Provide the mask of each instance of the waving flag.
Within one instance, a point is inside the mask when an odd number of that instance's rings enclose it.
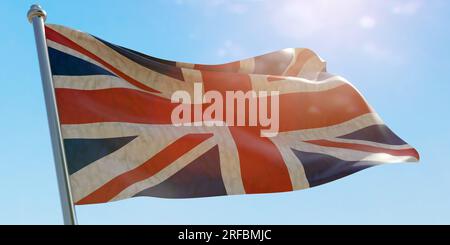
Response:
[[[332,181],[369,167],[385,163],[416,161],[420,158],[417,152],[388,128],[355,88],[343,78],[327,73],[325,62],[309,49],[287,49],[252,58],[220,65],[203,65],[169,61],[155,58],[108,42],[88,34],[57,25],[46,25],[46,35],[61,126],[73,197],[76,204],[102,203],[137,196],[149,196],[169,198],[184,198],[226,195],[281,192],[304,189]],[[278,132],[274,137],[263,137],[261,133],[262,125],[248,126],[174,125],[170,115],[179,104],[171,102],[171,96],[179,90],[195,96],[195,83],[201,83],[203,92],[215,91],[221,94],[231,91],[277,92],[279,121]],[[250,118],[249,111],[245,111],[244,118]],[[191,106],[199,106],[193,101]]]

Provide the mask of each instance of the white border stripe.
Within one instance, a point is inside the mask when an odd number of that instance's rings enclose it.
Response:
[[[385,153],[372,153],[368,152],[349,149],[346,149],[331,147],[320,146],[299,141],[299,142],[292,142],[292,148],[301,151],[329,155],[345,161],[361,161],[379,163],[388,163],[411,162],[415,162],[418,160],[411,156],[395,156]]]
[[[82,169],[71,175],[71,183],[74,188],[74,199],[77,201],[94,191],[115,177],[134,168],[138,167],[172,142],[186,134],[195,133],[214,133],[213,137],[219,145],[220,165],[222,177],[228,195],[245,193],[241,176],[239,159],[236,147],[229,131],[229,127],[209,127],[205,126],[193,127],[175,127],[171,125],[157,125],[122,123],[93,123],[89,124],[62,125],[62,131],[64,139],[77,138],[106,138],[130,136],[139,136],[128,144],[115,152],[108,155],[90,164]]]
[[[368,113],[352,119],[342,123],[331,126],[319,128],[298,130],[284,132],[280,132],[277,136],[291,138],[298,141],[303,141],[321,139],[328,139],[338,137],[372,125],[384,124],[376,113]]]
[[[323,139],[326,140],[336,142],[344,143],[357,144],[370,146],[374,147],[378,147],[387,149],[398,150],[408,149],[412,148],[411,146],[407,144],[399,145],[393,145],[380,143],[371,141],[361,140],[346,139],[336,138],[332,138],[328,139]]]
[[[48,39],[47,40],[47,44],[48,46],[57,50],[63,52],[67,54],[83,60],[85,61],[93,64],[100,67],[105,70],[113,74],[116,74],[96,61],[85,55],[80,53],[77,51],[65,46],[55,42]]]
[[[146,189],[154,186],[161,183],[169,178],[185,167],[190,163],[196,159],[216,145],[217,144],[213,136],[205,141],[193,148],[188,152],[154,175],[146,179],[129,186],[112,199],[109,201],[114,201],[131,197],[140,192]]]

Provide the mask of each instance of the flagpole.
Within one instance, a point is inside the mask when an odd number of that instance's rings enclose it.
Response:
[[[33,25],[35,40],[38,56],[40,71],[44,94],[48,120],[55,164],[57,178],[63,215],[64,223],[66,225],[76,225],[77,223],[75,209],[72,198],[66,161],[63,143],[61,135],[61,131],[58,114],[50,64],[45,35],[44,24],[47,14],[39,5],[33,4],[27,14],[28,19]]]

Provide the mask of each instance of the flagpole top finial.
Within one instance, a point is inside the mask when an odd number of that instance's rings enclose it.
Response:
[[[30,8],[27,14],[27,15],[29,22],[32,22],[32,19],[35,17],[42,17],[45,22],[47,15],[47,14],[45,10],[43,10],[41,6],[37,4],[32,4]]]

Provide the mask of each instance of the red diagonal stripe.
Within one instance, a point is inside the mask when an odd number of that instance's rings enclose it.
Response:
[[[395,156],[410,156],[415,158],[419,160],[419,156],[418,152],[414,149],[413,148],[401,149],[389,149],[361,144],[351,143],[338,142],[326,140],[311,140],[305,142],[321,146],[341,148],[367,152],[376,153],[384,153],[389,154]]]
[[[108,202],[122,191],[133,184],[151,177],[191,150],[196,146],[213,136],[210,132],[204,134],[192,134],[186,135],[178,139],[159,152],[140,166],[134,169],[124,173],[114,178],[93,192],[76,203],[76,205]]]
[[[127,81],[131,84],[139,88],[147,91],[156,93],[160,93],[160,92],[143,84],[140,82],[130,77],[116,68],[105,61],[99,57],[82,47],[63,35],[47,26],[45,26],[45,30],[47,39],[48,39],[65,46],[77,51],[85,55],[98,62],[104,66],[123,79]]]

